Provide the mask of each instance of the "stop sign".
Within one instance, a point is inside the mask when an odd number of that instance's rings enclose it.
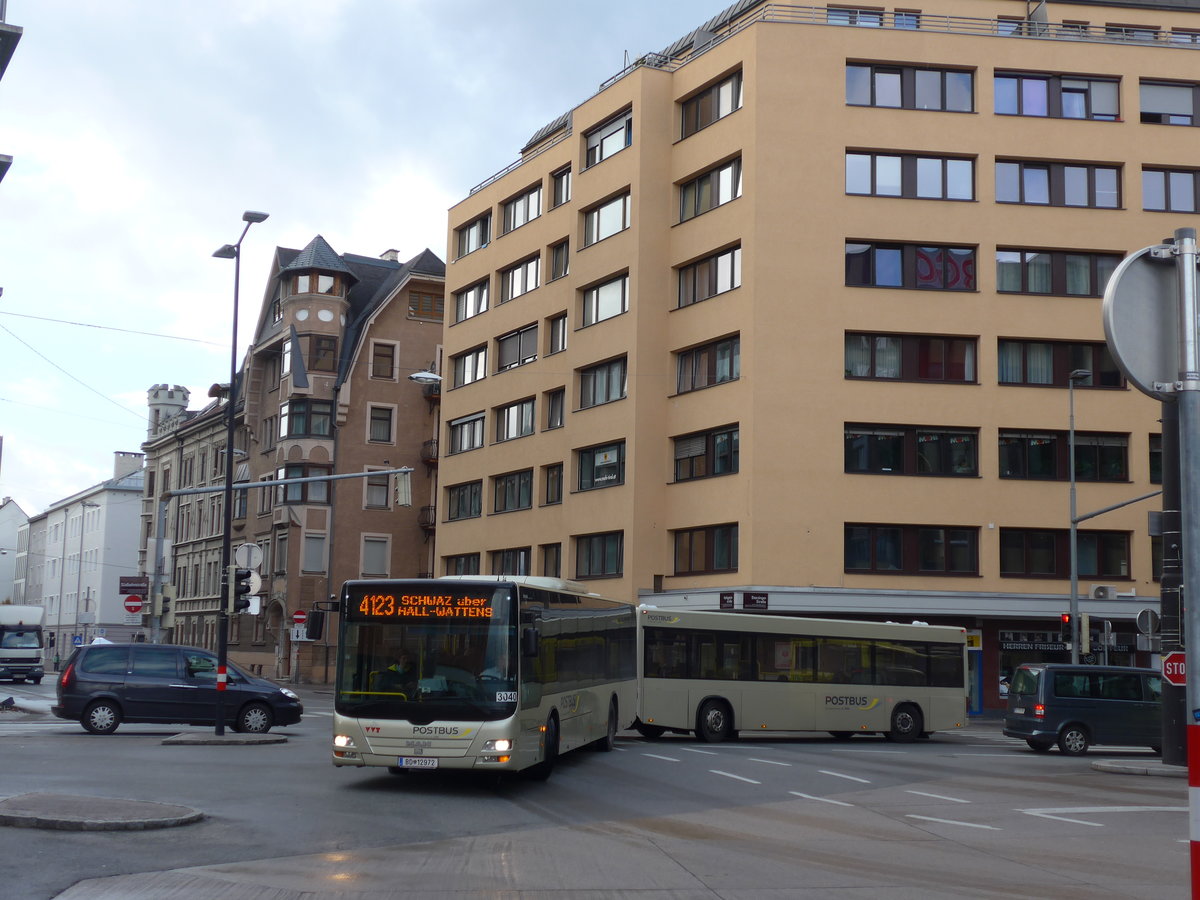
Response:
[[[127,595],[123,601],[125,610],[131,614],[136,614],[141,612],[143,605],[143,601],[141,597],[137,595]]]
[[[306,623],[307,619],[307,613],[301,609],[293,613],[293,622],[297,625],[302,625]]]
[[[1186,653],[1182,651],[1172,651],[1162,657],[1162,670],[1163,676],[1167,682],[1177,687],[1186,687]]]

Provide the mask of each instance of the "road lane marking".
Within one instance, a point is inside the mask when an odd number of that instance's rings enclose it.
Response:
[[[881,754],[886,754],[903,755],[907,751],[893,750],[867,749],[837,748],[830,748],[831,752],[840,753]]]
[[[1072,818],[1062,814],[1095,814],[1113,812],[1188,812],[1189,807],[1117,806],[1099,807],[1050,808],[1030,809],[1018,809],[1017,811],[1037,817],[1096,827],[1104,827],[1103,823],[1095,822]]]
[[[926,797],[960,803],[970,803],[970,801],[963,799],[913,790],[907,790],[905,792]]]
[[[906,817],[920,820],[958,826],[969,827],[990,830],[1002,830],[1001,828],[989,825],[965,822],[910,814]]]
[[[644,753],[641,755],[648,757],[668,761],[677,762],[681,761],[679,759],[663,755],[654,754],[648,753]]]
[[[824,774],[849,780],[865,784],[871,784],[869,780],[849,775],[828,770],[819,770],[820,774]]]
[[[764,759],[760,758],[748,758],[748,761],[751,761],[780,766],[791,767],[791,763],[784,762]]]
[[[815,796],[794,791],[789,791],[789,793],[795,796],[806,799],[816,801],[852,808],[853,804],[833,799]]]
[[[697,753],[707,755],[720,755],[716,752],[689,747],[685,747],[681,748],[689,752]]]
[[[758,785],[762,782],[752,779],[719,770],[709,770],[712,774],[716,774],[740,781]]]

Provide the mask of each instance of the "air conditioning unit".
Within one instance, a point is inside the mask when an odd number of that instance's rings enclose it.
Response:
[[[1117,599],[1117,589],[1115,585],[1092,585],[1090,589],[1090,597],[1094,600],[1113,600]]]

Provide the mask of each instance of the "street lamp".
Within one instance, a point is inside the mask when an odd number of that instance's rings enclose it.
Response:
[[[1071,663],[1079,664],[1080,628],[1080,620],[1078,590],[1078,558],[1077,529],[1078,523],[1076,499],[1075,431],[1074,390],[1077,383],[1091,378],[1092,372],[1086,369],[1077,369],[1070,372],[1068,376],[1069,410],[1069,444],[1068,448],[1069,480],[1069,505],[1070,527],[1069,547],[1070,559],[1070,588],[1069,609],[1071,621]]]
[[[87,508],[99,508],[99,503],[83,500],[80,505],[80,530],[79,549],[77,567],[77,586],[75,608],[75,620],[73,633],[80,633],[78,630],[80,625],[79,608],[83,593],[82,586],[83,558],[84,528]],[[81,636],[81,643],[86,643],[86,621],[84,621]],[[85,607],[84,613],[88,612]]]
[[[235,264],[233,298],[229,392],[227,397],[226,426],[225,477],[223,496],[223,517],[224,523],[221,558],[221,571],[228,573],[232,559],[232,523],[235,425],[235,403],[238,363],[238,314],[240,275],[240,247],[251,225],[265,221],[269,217],[265,212],[246,211],[241,218],[246,224],[236,244],[225,244],[212,254],[216,258],[233,259]],[[215,735],[224,736],[223,704],[228,650],[228,624],[227,597],[222,593],[218,599],[218,637],[217,656],[218,674]],[[227,575],[227,582],[232,589],[233,579]]]

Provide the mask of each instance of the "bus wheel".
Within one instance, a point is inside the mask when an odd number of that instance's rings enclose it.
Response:
[[[708,700],[703,704],[698,712],[696,734],[697,738],[705,742],[718,743],[729,739],[733,730],[732,714],[726,703],[721,700]]]
[[[615,739],[618,728],[618,719],[617,704],[615,698],[610,701],[606,731],[605,735],[593,743],[593,749],[600,752],[609,752],[613,750],[615,746]]]
[[[892,714],[891,721],[891,730],[886,733],[886,737],[893,742],[906,743],[915,741],[921,733],[923,726],[921,711],[911,704],[901,704],[896,707]]]
[[[659,738],[665,733],[666,729],[661,726],[647,724],[639,720],[635,721],[633,728],[643,737],[651,740]]]
[[[554,715],[550,715],[546,722],[543,740],[543,760],[531,768],[531,774],[535,779],[544,781],[549,778],[557,762],[559,742],[558,733],[558,722]]]

